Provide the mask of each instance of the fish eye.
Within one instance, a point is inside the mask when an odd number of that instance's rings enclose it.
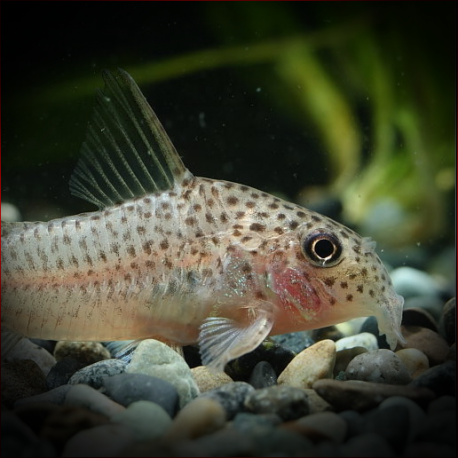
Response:
[[[302,249],[306,257],[314,264],[323,267],[330,267],[339,263],[342,259],[342,246],[338,238],[333,234],[328,231],[322,230],[318,230],[306,236],[303,241],[302,245]]]

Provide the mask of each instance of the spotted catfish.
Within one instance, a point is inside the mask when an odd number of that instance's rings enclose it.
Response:
[[[356,317],[374,315],[393,349],[401,338],[399,331],[403,299],[395,293],[388,274],[374,250],[374,243],[329,218],[245,185],[194,176],[183,164],[173,145],[137,85],[125,71],[103,72],[105,87],[98,94],[97,103],[82,150],[82,155],[70,183],[72,193],[97,205],[101,210],[43,222],[2,223],[2,324],[6,343],[14,344],[14,336],[62,340],[115,340],[155,338],[182,346],[198,342],[204,364],[220,369],[229,361],[254,349],[269,335],[323,327]]]

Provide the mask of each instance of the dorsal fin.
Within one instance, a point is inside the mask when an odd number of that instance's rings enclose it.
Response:
[[[160,122],[135,82],[127,72],[119,69],[114,72],[106,71],[102,73],[105,84],[103,91],[97,91],[97,101],[93,116],[89,124],[85,141],[82,146],[80,159],[69,182],[72,194],[87,200],[101,208],[109,206],[153,192],[172,188],[175,184],[181,182],[185,174],[189,174]]]

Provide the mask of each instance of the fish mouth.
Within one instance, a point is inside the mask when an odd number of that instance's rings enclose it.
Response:
[[[401,333],[400,327],[401,325],[404,301],[403,297],[393,292],[392,297],[385,298],[381,303],[377,304],[377,309],[375,315],[377,319],[380,335],[385,334],[387,342],[392,350],[394,351],[398,344],[405,344],[405,340]]]

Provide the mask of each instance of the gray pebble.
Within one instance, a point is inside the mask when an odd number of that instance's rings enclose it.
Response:
[[[311,338],[311,331],[299,331],[301,332],[290,333],[277,335],[270,338],[283,347],[296,353],[296,354],[307,348],[316,342]]]
[[[277,377],[275,372],[271,364],[265,361],[260,361],[254,368],[252,372],[248,382],[256,389],[272,386],[277,384]]]
[[[1,398],[3,403],[8,407],[12,407],[17,400],[41,394],[46,391],[46,383],[44,374],[38,365],[33,360],[18,360],[14,361],[1,363]]]
[[[417,296],[406,299],[404,307],[402,323],[422,326],[427,327],[437,332],[437,326],[443,307],[443,300],[439,297]],[[408,317],[406,314],[414,311],[419,312],[419,316]]]
[[[456,298],[451,298],[444,306],[441,314],[440,321],[440,332],[450,346],[456,341]]]
[[[344,456],[351,457],[394,457],[395,453],[393,449],[383,437],[375,433],[366,433],[350,439],[343,445],[341,447]]]
[[[178,404],[179,400],[177,391],[173,385],[159,378],[142,374],[132,374],[124,373],[103,379],[107,394],[116,402],[126,407],[134,402],[142,400],[154,402],[160,406],[167,412],[169,416],[173,417],[178,409]]]
[[[412,443],[415,438],[420,432],[426,419],[426,415],[423,409],[419,407],[416,403],[411,400],[404,397],[398,396],[394,396],[385,400],[380,404],[379,409],[382,410],[389,407],[398,405],[406,408],[408,412],[409,416],[408,421],[409,425],[408,432],[406,439],[406,443]]]
[[[112,416],[110,422],[124,425],[127,430],[131,432],[134,438],[138,441],[153,440],[163,436],[172,423],[171,418],[163,408],[153,402],[147,401],[139,401],[131,403],[127,409]]]
[[[306,394],[302,389],[286,385],[277,385],[265,388],[259,389],[248,395],[244,402],[245,408],[249,411],[256,413],[272,413],[278,415],[284,420],[293,420],[309,414],[308,398]]]
[[[85,366],[85,364],[77,360],[69,356],[64,358],[58,362],[52,367],[46,378],[47,389],[53,389],[63,385],[67,384],[70,379],[73,375],[76,372],[80,369]]]
[[[109,418],[118,413],[125,410],[125,407],[113,401],[103,394],[88,385],[84,385],[75,385],[71,387],[66,396],[64,404],[84,407],[92,411],[105,416]]]
[[[183,358],[176,352],[164,343],[152,339],[148,339],[141,342],[133,353],[132,358],[126,369],[126,373],[136,373],[148,375],[156,377],[171,383],[176,389],[180,398],[180,409],[199,395],[199,390],[189,367]]]
[[[427,413],[430,414],[442,412],[447,411],[451,411],[456,412],[456,399],[454,396],[446,395],[438,398],[432,401],[428,406]]]
[[[125,449],[134,442],[134,438],[131,432],[126,429],[124,425],[108,423],[104,425],[81,431],[72,437],[65,445],[63,452],[61,456],[66,457],[111,457],[120,456]]]
[[[454,397],[456,389],[456,362],[450,360],[438,365],[430,368],[423,372],[414,379],[410,385],[414,387],[422,387],[427,388],[435,392],[439,396],[449,395]]]
[[[325,437],[336,443],[342,443],[346,437],[348,427],[346,422],[342,417],[335,413],[331,412],[321,412],[300,418],[295,423],[299,425],[307,427],[322,434]]]
[[[419,434],[419,437],[422,441],[446,444],[450,446],[456,446],[456,434],[457,430],[456,423],[456,412],[450,411],[446,411],[429,414],[422,426],[422,430]]]
[[[56,363],[56,359],[45,349],[39,345],[25,338],[21,339],[7,355],[7,361],[26,360],[33,360],[41,370],[46,377],[51,369]]]
[[[423,296],[438,297],[440,294],[440,289],[436,281],[431,276],[424,272],[410,267],[398,267],[390,273],[394,288],[398,294],[402,295],[405,299],[416,296]]]
[[[242,432],[249,432],[254,435],[263,434],[265,430],[272,430],[276,426],[282,423],[283,421],[278,415],[274,414],[257,414],[245,412],[241,412],[236,415],[232,422],[232,426],[233,428]]]
[[[363,417],[359,412],[352,410],[345,410],[341,412],[340,411],[339,416],[347,423],[347,438],[351,438],[359,435],[364,433],[365,429],[365,421]]]
[[[97,389],[103,386],[104,380],[108,377],[123,373],[125,371],[127,364],[123,361],[115,359],[107,359],[95,363],[78,370],[70,379],[68,383],[71,385],[81,384],[85,384]]]
[[[215,400],[222,405],[226,412],[227,420],[231,420],[237,413],[245,411],[244,403],[247,396],[256,390],[249,384],[245,382],[232,382],[234,383],[229,383],[217,388],[201,394],[200,397],[207,397]]]
[[[384,438],[395,451],[400,454],[406,445],[409,434],[409,411],[407,407],[403,405],[398,404],[394,405],[388,406],[383,409],[378,408],[371,411],[364,415],[365,425],[365,432],[376,434]]]
[[[44,402],[58,405],[62,405],[64,402],[67,394],[71,387],[70,385],[63,385],[41,394],[21,399],[15,402],[14,407],[16,407],[27,404],[32,403],[40,403]]]
[[[403,385],[408,383],[412,380],[409,372],[402,360],[390,350],[383,349],[359,354],[348,365],[345,374],[348,380],[359,380],[387,384]]]

